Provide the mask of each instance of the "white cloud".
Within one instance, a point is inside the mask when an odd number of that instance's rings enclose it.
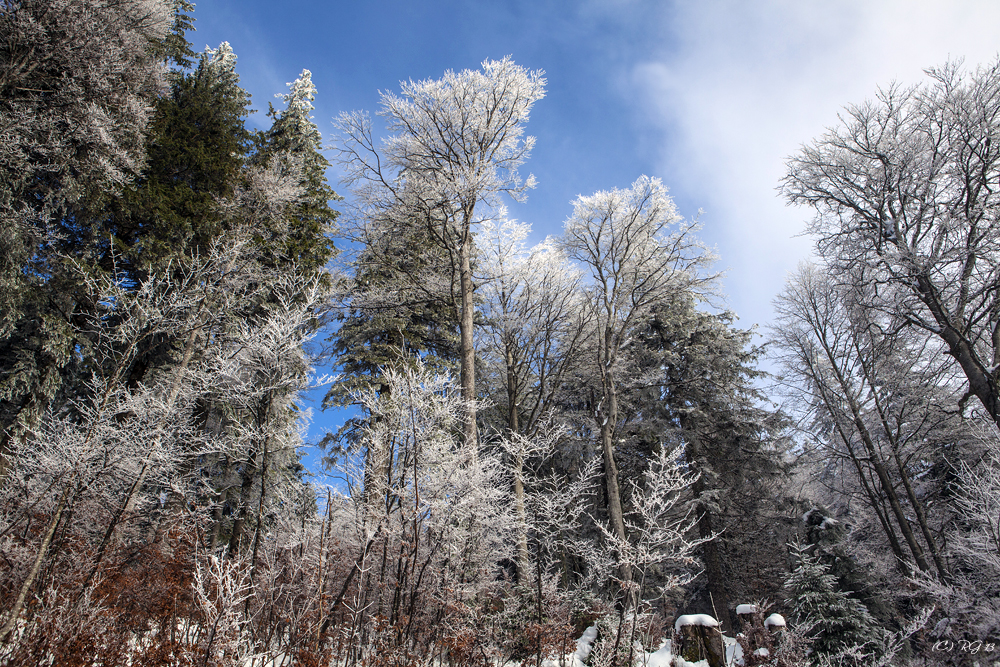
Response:
[[[710,1],[677,4],[660,27],[671,51],[635,65],[630,75],[636,103],[648,111],[646,122],[664,131],[660,170],[676,195],[705,208],[706,240],[719,246],[723,267],[730,268],[725,286],[744,325],[771,319],[770,299],[781,289],[786,273],[809,253],[810,241],[796,237],[810,212],[786,207],[774,191],[784,172],[784,158],[837,122],[837,113],[843,106],[873,97],[878,86],[924,82],[923,69],[962,57],[969,67],[995,60],[1000,46],[1000,3],[967,1],[937,2],[888,1],[816,2],[804,1],[732,2]]]

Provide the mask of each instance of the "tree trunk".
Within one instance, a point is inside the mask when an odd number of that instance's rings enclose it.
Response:
[[[706,540],[701,547],[708,587],[713,607],[713,614],[718,620],[721,628],[727,628],[730,624],[728,593],[725,584],[725,577],[717,543],[717,539],[713,539],[714,531],[711,512],[701,503],[698,508],[700,516],[698,522],[699,537]],[[706,489],[700,477],[694,484],[693,489],[695,496],[699,497]]]
[[[918,524],[939,574],[940,582],[945,583],[949,576],[930,530],[922,504],[917,498],[898,451],[894,449],[894,455],[905,491],[916,516]]]
[[[617,466],[614,456],[614,446],[613,442],[614,428],[617,421],[617,394],[612,380],[604,372],[604,401],[607,405],[605,411],[597,413],[597,418],[601,420],[600,433],[603,456],[606,490],[606,500],[612,529],[619,540],[625,542],[627,538],[623,517],[623,506],[620,491]],[[628,590],[632,580],[632,569],[628,563],[622,563],[619,575]],[[631,608],[634,602],[634,595],[629,591],[624,602],[626,610]]]
[[[996,379],[979,357],[970,341],[954,323],[941,302],[939,295],[930,278],[925,274],[917,274],[917,290],[921,299],[928,308],[940,329],[937,333],[948,346],[949,354],[956,360],[963,371],[969,383],[969,391],[978,398],[995,423],[1000,427],[1000,395]],[[994,359],[998,351],[994,350]]]
[[[725,667],[725,647],[720,628],[703,625],[692,625],[680,625],[677,633],[678,644],[675,655],[679,656],[689,663],[695,663],[705,660],[709,667]]]
[[[918,567],[923,571],[928,571],[929,567],[922,549],[917,541],[899,502],[898,496],[870,432],[862,417],[862,412],[852,387],[845,377],[836,357],[824,340],[823,345],[832,370],[840,387],[842,397],[848,404],[854,426],[863,443],[868,455],[869,462],[877,477],[902,534],[908,545]],[[824,397],[824,401],[831,407],[837,404]]]
[[[860,416],[853,395],[848,395],[847,399],[854,415],[854,421],[869,456],[869,462],[875,472],[881,486],[899,526],[900,530],[912,553],[918,567],[923,571],[928,571],[929,567],[922,548],[917,541],[910,525],[902,509],[898,496],[882,460],[869,433]]]
[[[231,558],[238,550],[243,531],[247,518],[253,484],[257,474],[259,453],[255,447],[245,463],[242,477],[240,497],[237,517],[234,522],[226,554]]]
[[[470,227],[472,214],[470,209],[466,214],[466,223],[461,242],[460,253],[460,276],[461,308],[460,319],[461,375],[462,398],[465,404],[464,427],[465,442],[468,447],[475,448],[477,444],[475,368],[475,352],[473,336],[474,318],[474,309],[473,294],[474,286],[471,266],[472,236]]]
[[[56,510],[47,529],[35,561],[20,589],[14,604],[9,613],[9,617],[0,631],[0,644],[5,643],[8,637],[14,629],[23,608],[27,594],[33,585],[37,577],[63,513],[68,503],[71,490],[75,485],[79,473],[75,473],[67,483],[59,499]]]
[[[523,451],[519,449],[515,455],[515,459],[513,463],[513,485],[517,526],[517,543],[518,547],[517,568],[517,582],[526,582],[530,572],[530,560],[527,541],[527,525],[523,476],[524,460]],[[515,377],[513,367],[513,357],[509,345],[505,353],[507,394],[508,406],[508,425],[509,433],[513,436],[519,433],[519,415]]]

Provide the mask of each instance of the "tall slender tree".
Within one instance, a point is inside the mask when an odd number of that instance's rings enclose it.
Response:
[[[396,216],[416,216],[426,221],[435,243],[446,251],[457,268],[459,310],[462,392],[466,403],[465,440],[473,448],[477,443],[474,326],[473,232],[479,221],[491,217],[503,192],[519,200],[534,183],[532,176],[522,182],[517,170],[529,155],[535,139],[522,136],[532,105],[544,96],[544,72],[524,70],[507,57],[499,61],[484,61],[481,71],[446,72],[442,79],[402,83],[402,94],[382,93],[382,112],[391,133],[382,152],[376,149],[369,118],[362,113],[343,114],[338,121],[342,134],[341,159],[359,202],[358,220],[383,219],[388,211],[397,211]]]
[[[682,221],[664,187],[658,179],[641,176],[629,189],[605,191],[576,199],[573,215],[566,222],[562,245],[568,257],[578,262],[590,279],[584,304],[590,319],[593,338],[589,365],[597,395],[592,401],[592,412],[603,458],[606,501],[612,530],[619,541],[627,540],[616,450],[621,437],[622,417],[619,404],[623,389],[638,380],[634,343],[645,321],[654,308],[708,287],[713,279],[704,272],[712,256],[694,236],[695,227]],[[629,566],[623,561],[620,577],[627,587],[632,578]]]

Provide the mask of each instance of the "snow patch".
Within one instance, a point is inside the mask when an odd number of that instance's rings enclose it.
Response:
[[[597,636],[597,624],[589,626],[577,641],[577,649],[574,655],[574,665],[580,664],[584,664],[589,656],[594,642]]]
[[[646,659],[641,663],[646,667],[671,667],[671,662],[673,658],[671,651],[671,640],[665,638],[658,649],[654,652],[646,655]]]
[[[708,667],[708,663],[707,659],[703,659],[696,662],[691,662],[687,661],[678,655],[673,663],[672,667]]]

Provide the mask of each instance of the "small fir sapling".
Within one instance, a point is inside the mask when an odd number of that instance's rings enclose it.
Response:
[[[829,566],[825,565],[805,547],[793,544],[792,548],[796,566],[785,583],[791,615],[797,625],[808,628],[806,634],[811,642],[811,655],[813,663],[818,665],[822,656],[832,656],[844,649],[854,647],[861,649],[878,646],[887,634],[879,625],[862,603],[838,589],[836,578],[829,572]]]

